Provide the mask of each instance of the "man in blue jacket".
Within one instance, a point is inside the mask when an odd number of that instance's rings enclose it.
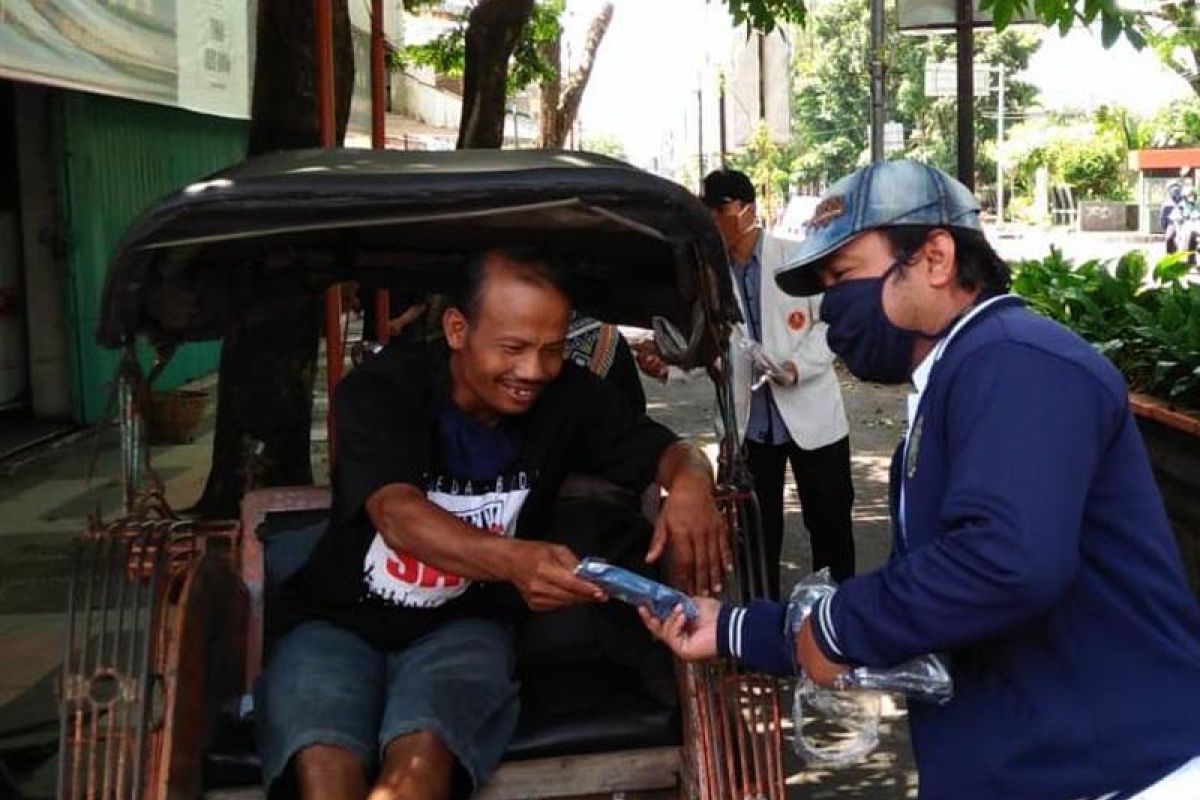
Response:
[[[829,344],[859,378],[889,383],[912,379],[908,430],[894,457],[891,477],[894,556],[883,568],[846,581],[805,620],[792,641],[782,605],[759,601],[744,610],[703,601],[700,622],[688,628],[678,612],[664,625],[646,623],[684,658],[731,655],[765,672],[800,670],[825,686],[850,666],[889,667],[926,652],[948,655],[956,696],[944,707],[910,702],[910,722],[923,800],[1193,800],[1200,797],[1200,611],[1184,580],[1181,562],[1119,373],[1090,346],[1064,328],[1027,310],[1008,290],[1009,270],[981,233],[978,203],[965,187],[934,168],[908,161],[866,167],[834,185],[818,206],[796,259],[775,276],[783,290],[798,294],[823,291]]]

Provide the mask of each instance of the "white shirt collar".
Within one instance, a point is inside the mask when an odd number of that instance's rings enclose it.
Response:
[[[951,329],[948,334],[943,337],[914,371],[912,375],[912,381],[918,392],[923,392],[934,364],[939,360],[949,343],[974,317],[993,304],[1011,297],[1010,293],[992,297],[973,307],[965,314],[961,316]]]
[[[912,373],[911,378],[912,383],[915,389],[918,394],[922,393],[927,385],[930,374],[934,365],[936,348],[929,352]]]
[[[933,369],[949,343],[969,321],[993,303],[1012,296],[1006,294],[993,297],[977,305],[961,316],[951,329],[926,356],[912,373],[911,380],[915,391],[908,396],[908,421],[909,433],[914,422],[916,411]]]

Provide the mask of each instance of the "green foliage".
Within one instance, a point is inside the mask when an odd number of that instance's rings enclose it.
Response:
[[[1196,270],[1187,265],[1185,253],[1165,257],[1151,271],[1142,252],[1130,252],[1113,263],[1090,260],[1076,265],[1054,248],[1046,259],[1018,263],[1015,267],[1013,290],[1027,299],[1032,308],[1072,328],[1112,360],[1133,388],[1166,399],[1193,410],[1200,410],[1200,284],[1194,281]]]
[[[736,25],[747,24],[751,28],[764,33],[771,33],[779,23],[805,24],[807,9],[804,0],[724,0]]]
[[[543,57],[542,45],[551,41],[561,33],[560,18],[565,6],[565,0],[539,0],[535,4],[532,16],[522,32],[510,61],[507,90],[509,97],[534,83],[554,79],[558,67]],[[407,46],[391,54],[391,66],[398,69],[420,66],[428,67],[441,76],[459,77],[463,74],[465,58],[465,36],[468,20],[464,14],[450,30],[424,44]],[[428,4],[425,0],[411,0],[406,3],[406,8]]]
[[[1200,101],[1193,99],[1175,101],[1160,109],[1156,114],[1143,124],[1147,131],[1147,141],[1141,146],[1167,148],[1194,146],[1200,143]]]
[[[803,184],[820,184],[832,181],[853,170],[866,150],[869,121],[869,0],[835,0],[814,10],[797,46],[793,72],[793,137],[796,156],[790,168],[794,179]]]
[[[1074,188],[1077,199],[1100,199],[1123,200],[1132,199],[1128,180],[1125,176],[1126,150],[1122,144],[1107,137],[1098,136],[1090,140],[1059,142],[1060,146],[1049,154],[1053,173],[1061,174],[1062,182]]]
[[[1034,174],[1039,167],[1046,167],[1052,185],[1070,185],[1077,199],[1127,200],[1131,198],[1131,176],[1126,165],[1130,139],[1137,145],[1144,134],[1141,130],[1125,130],[1128,119],[1123,122],[1113,116],[1111,111],[1104,111],[1095,122],[1078,122],[1074,124],[1048,123],[1021,126],[1013,130],[1011,139],[1006,146],[1006,154],[1018,191],[1029,193],[1033,190]]]
[[[1078,23],[1089,26],[1099,22],[1102,42],[1107,49],[1123,35],[1136,48],[1140,49],[1146,45],[1145,31],[1139,14],[1121,9],[1114,0],[981,0],[980,7],[985,10],[991,9],[996,29],[1003,31],[1018,14],[1032,11],[1036,19],[1051,27],[1056,27],[1062,36]]]
[[[1120,107],[1101,106],[1095,113],[1094,122],[1097,131],[1100,135],[1110,137],[1123,143],[1127,151],[1153,147],[1153,128],[1145,121],[1140,119],[1126,108]]]
[[[584,137],[582,144],[583,150],[604,155],[623,161],[629,161],[623,142],[615,137],[606,135]]]
[[[551,64],[543,55],[543,45],[552,41],[561,34],[560,18],[565,8],[565,0],[537,0],[532,16],[518,41],[510,62],[507,91],[510,96],[533,84],[554,79],[557,73],[557,65]],[[458,77],[463,74],[465,57],[465,34],[468,21],[465,13],[450,30],[426,43],[407,46],[390,54],[391,67],[398,69],[420,66],[429,67],[440,75]],[[780,23],[804,24],[806,16],[805,0],[723,0],[736,24],[746,24],[758,31],[769,33]],[[413,12],[436,4],[436,0],[404,0],[405,9]]]
[[[869,0],[833,0],[816,8],[798,39],[794,69],[793,126],[797,156],[792,166],[793,176],[798,182],[818,185],[848,173],[867,160],[870,95]],[[926,63],[953,61],[955,49],[953,36],[911,37],[888,31],[886,80],[891,119],[903,124],[908,144],[903,155],[930,163],[952,172],[955,168],[956,106],[955,98],[930,98],[925,95],[924,76]],[[1000,35],[981,33],[976,36],[976,63],[1005,67],[1007,73],[1005,107],[1009,119],[1019,117],[1036,99],[1036,88],[1012,77],[1027,68],[1030,59],[1041,43],[1032,33],[1011,31]],[[994,180],[994,143],[997,130],[996,93],[977,100],[976,133],[980,179],[986,184]]]
[[[761,121],[744,151],[729,157],[729,167],[745,172],[757,189],[759,196],[759,205],[768,218],[772,218],[783,200],[787,199],[790,180],[790,154],[773,142],[767,125]]]
[[[929,162],[953,174],[956,167],[956,98],[930,98],[925,95],[924,68],[927,63],[955,61],[955,44],[952,35],[926,38],[898,37],[892,50],[892,68],[897,81],[893,117],[902,123],[909,134],[906,156]],[[1014,77],[1027,69],[1030,60],[1041,44],[1040,37],[1027,31],[1008,31],[1002,34],[982,33],[975,37],[975,63],[1005,70],[1005,111],[1007,128],[1011,127],[1037,100],[1037,88]],[[977,167],[980,185],[991,185],[995,179],[995,145],[998,129],[997,75],[988,77],[993,91],[986,96],[976,98],[975,133],[977,148]]]
[[[1192,0],[1164,0],[1146,6],[1133,19],[1134,28],[1148,43],[1160,62],[1187,81],[1194,91],[1200,93],[1200,25],[1195,4]]]
[[[533,13],[517,44],[511,61],[508,82],[510,95],[532,84],[552,80],[557,76],[558,66],[549,62],[543,55],[543,45],[552,42],[561,35],[560,19],[565,7],[565,0],[538,0],[534,7]]]
[[[392,51],[390,55],[391,67],[398,69],[406,69],[416,66],[431,68],[436,74],[452,77],[461,77],[463,73],[465,53],[465,20],[453,28],[424,44],[406,46],[399,50]]]

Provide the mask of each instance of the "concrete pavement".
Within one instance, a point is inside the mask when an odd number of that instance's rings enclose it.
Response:
[[[1105,260],[1117,258],[1132,250],[1139,250],[1145,253],[1151,264],[1166,253],[1162,235],[1148,235],[1135,232],[1082,232],[1063,227],[1045,227],[1011,223],[987,226],[988,238],[1001,256],[1011,261],[1043,258],[1048,255],[1052,246],[1063,252],[1066,257],[1078,261],[1097,259]]]

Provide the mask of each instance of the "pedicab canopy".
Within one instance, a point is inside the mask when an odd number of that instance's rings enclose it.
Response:
[[[362,286],[418,295],[452,289],[469,254],[497,245],[535,246],[557,254],[562,260],[577,309],[609,322],[650,327],[657,317],[669,321],[679,334],[674,360],[688,367],[710,360],[724,323],[736,318],[724,248],[706,209],[685,188],[610,158],[560,150],[417,152],[332,149],[289,151],[251,159],[191,185],[155,204],[130,230],[110,261],[98,338],[101,344],[119,348],[142,334],[159,346],[221,337],[239,322],[265,312],[282,293],[318,291],[340,281],[357,280]]]

